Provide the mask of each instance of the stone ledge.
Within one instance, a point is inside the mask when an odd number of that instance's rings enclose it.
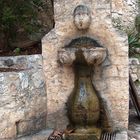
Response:
[[[12,72],[12,69],[19,70],[19,71],[22,70],[25,70],[34,69],[32,68],[37,69],[42,69],[42,55],[38,54],[34,55],[29,55],[17,56],[1,57],[0,58],[0,67],[1,69],[4,68],[8,70],[8,68],[11,69]]]

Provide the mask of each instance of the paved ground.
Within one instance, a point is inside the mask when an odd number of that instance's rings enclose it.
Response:
[[[129,140],[140,140],[140,120],[137,116],[136,112],[133,106],[130,108],[129,115],[129,128],[128,132]]]
[[[131,104],[131,107],[129,113],[129,128],[128,132],[129,140],[140,140],[140,119],[138,119],[137,115],[133,106]],[[37,134],[21,138],[17,139],[20,140],[47,140],[48,137],[53,130],[44,130],[42,131]]]

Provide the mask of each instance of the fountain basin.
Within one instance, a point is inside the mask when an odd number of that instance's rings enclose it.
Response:
[[[105,59],[107,55],[107,50],[106,48],[94,47],[92,48],[63,48],[58,51],[58,59],[61,64],[66,65],[72,65],[76,58],[76,53],[80,51],[84,57],[85,61],[86,59],[87,64],[92,65],[100,65]]]

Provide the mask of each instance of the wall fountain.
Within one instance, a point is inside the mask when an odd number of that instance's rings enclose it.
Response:
[[[126,35],[117,30],[112,26],[111,17],[111,7],[112,1],[102,0],[102,2],[90,0],[81,0],[77,1],[71,0],[67,1],[63,0],[54,2],[55,24],[55,28],[43,38],[43,49],[44,71],[46,76],[47,96],[47,128],[65,129],[68,127],[74,129],[74,133],[66,135],[66,140],[77,140],[90,139],[99,140],[103,134],[108,134],[110,138],[119,132],[119,135],[116,135],[116,139],[127,139],[127,135],[126,131],[128,127],[128,103],[129,99],[128,88],[128,47]]]
[[[72,138],[66,138],[69,139],[74,139],[72,140],[81,139],[91,139],[95,139],[100,138],[101,132],[101,127],[102,127],[103,130],[103,126],[101,126],[100,126],[101,120],[101,111],[103,108],[101,110],[100,102],[100,98],[97,93],[92,82],[92,73],[93,75],[92,69],[95,67],[99,67],[103,62],[106,58],[107,54],[107,49],[102,47],[94,40],[90,38],[84,37],[80,37],[82,38],[75,39],[67,46],[64,48],[59,50],[59,60],[61,64],[68,65],[73,65],[75,73],[75,84],[74,89],[69,97],[67,105],[68,105],[68,116],[70,121],[75,133],[68,136]],[[80,7],[85,7],[83,6],[77,6]]]

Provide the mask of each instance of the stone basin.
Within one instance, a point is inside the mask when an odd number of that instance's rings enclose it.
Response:
[[[76,57],[76,53],[80,51],[83,55],[87,63],[87,64],[92,65],[100,65],[105,59],[107,55],[107,49],[105,48],[98,47],[95,47],[91,48],[63,48],[58,51],[58,59],[60,62],[60,63],[65,65],[69,65],[73,64],[74,60],[75,62]]]

